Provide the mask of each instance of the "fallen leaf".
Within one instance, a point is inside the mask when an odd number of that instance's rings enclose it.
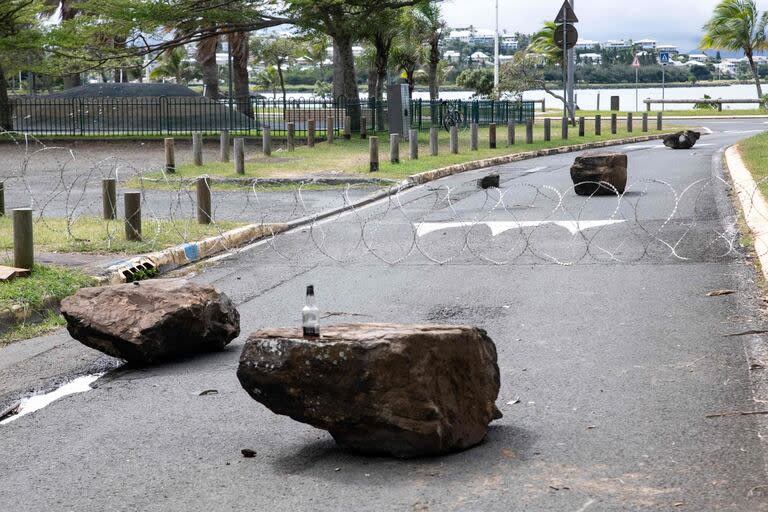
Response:
[[[253,458],[257,455],[256,451],[246,448],[241,450],[241,452],[244,458]]]
[[[754,363],[750,365],[750,370],[753,371],[757,370],[761,370],[765,369],[765,366],[761,363]]]
[[[199,397],[200,396],[217,395],[219,393],[218,390],[214,389],[207,389],[209,390],[205,390],[199,393]]]
[[[708,293],[707,294],[708,297],[713,297],[724,296],[734,294],[737,292],[733,290],[728,290],[722,289],[724,290],[718,290],[712,291]]]
[[[590,429],[594,429],[598,428],[594,425],[591,425],[587,426],[587,429],[592,430]]]

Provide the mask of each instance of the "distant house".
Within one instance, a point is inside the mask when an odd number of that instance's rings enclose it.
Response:
[[[688,61],[690,62],[705,63],[709,60],[708,56],[704,54],[690,54],[688,57]]]
[[[472,36],[472,30],[453,30],[448,34],[448,39],[460,41],[466,43],[470,43]]]
[[[596,41],[588,40],[584,40],[580,39],[575,46],[575,50],[592,50],[600,48],[600,43]]]
[[[583,53],[578,55],[579,62],[586,64],[597,65],[602,64],[602,55],[595,53]]]
[[[657,45],[656,50],[659,52],[663,52],[671,54],[672,56],[676,56],[680,53],[678,48],[677,46],[664,44],[665,45]]]
[[[501,50],[506,51],[515,51],[518,49],[519,45],[517,38],[513,36],[501,36],[500,46]]]
[[[602,44],[603,48],[608,49],[619,50],[630,49],[632,44],[624,40],[609,40]]]
[[[643,50],[655,50],[657,47],[657,41],[650,39],[643,39],[637,41],[634,43],[635,47],[639,48]]]
[[[477,63],[484,64],[490,61],[491,59],[488,55],[482,52],[478,51],[477,51],[470,56],[471,61]]]
[[[720,71],[721,74],[726,75],[735,76],[738,70],[740,59],[724,59],[719,63],[715,64],[715,68]]]
[[[443,52],[443,59],[447,62],[459,62],[461,59],[461,53],[457,51],[450,50]]]

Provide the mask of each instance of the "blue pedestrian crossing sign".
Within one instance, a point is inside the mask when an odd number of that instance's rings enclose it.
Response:
[[[664,65],[669,64],[670,60],[669,53],[667,52],[660,52],[659,55],[659,60],[662,65]]]

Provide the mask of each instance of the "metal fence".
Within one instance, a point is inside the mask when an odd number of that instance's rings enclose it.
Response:
[[[386,101],[362,100],[352,103],[342,98],[334,100],[310,99],[252,98],[250,102],[221,102],[201,97],[195,98],[181,97],[103,98],[35,98],[16,98],[11,101],[13,127],[15,131],[38,135],[73,136],[144,136],[183,135],[195,132],[217,133],[222,130],[259,137],[263,126],[269,126],[274,136],[285,136],[289,123],[293,123],[297,136],[306,136],[310,120],[314,120],[316,133],[320,137],[325,135],[331,123],[335,134],[343,131],[345,117],[351,113],[359,111],[370,133],[388,131],[388,110]],[[464,128],[473,122],[482,125],[513,122],[522,123],[534,117],[534,102],[479,100],[432,101],[413,100],[409,109],[411,128],[424,130],[434,126],[445,126],[446,116],[453,115]]]

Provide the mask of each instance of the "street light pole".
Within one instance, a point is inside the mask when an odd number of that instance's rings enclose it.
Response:
[[[500,39],[499,28],[499,0],[495,0],[495,43],[494,48],[495,52],[494,57],[494,93],[499,94],[500,68],[500,58],[499,54],[500,50],[499,37]]]
[[[574,72],[575,64],[575,53],[574,49],[567,50],[568,69],[567,74],[568,104],[572,120],[575,124],[575,110],[576,108],[574,96],[575,78]],[[571,8],[575,10],[575,0],[570,0]]]

